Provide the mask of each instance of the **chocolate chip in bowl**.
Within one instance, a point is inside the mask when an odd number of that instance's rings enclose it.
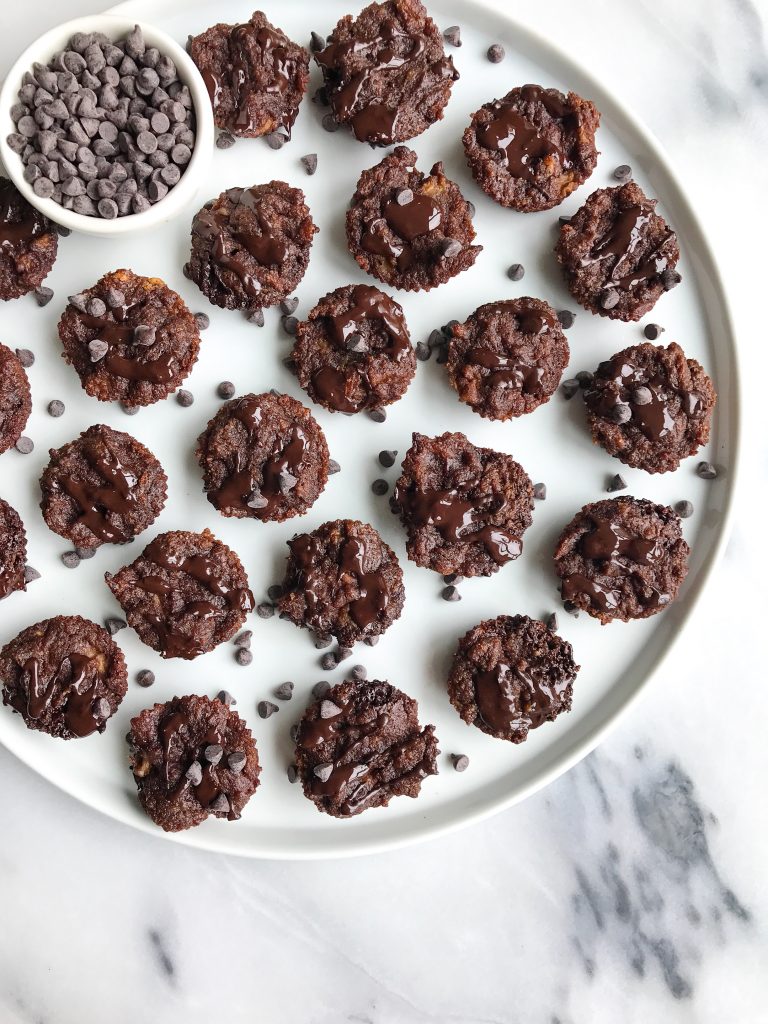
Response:
[[[213,148],[213,118],[205,84],[190,57],[171,37],[147,24],[108,14],[70,21],[44,34],[17,59],[0,92],[0,157],[20,194],[46,217],[70,229],[107,236],[143,231],[174,216],[196,191],[207,170]]]

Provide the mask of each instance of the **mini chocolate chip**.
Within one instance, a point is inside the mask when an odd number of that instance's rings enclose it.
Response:
[[[362,681],[367,679],[367,669],[362,665],[359,664],[352,667],[350,674],[352,679],[356,681]]]
[[[275,609],[274,605],[265,602],[261,602],[256,607],[256,612],[258,617],[262,619],[267,619],[273,617],[275,613]]]
[[[453,25],[444,30],[443,37],[448,44],[457,47],[462,46],[460,25]]]
[[[451,758],[454,769],[458,772],[462,772],[466,770],[469,765],[469,759],[467,755],[461,754],[452,754]]]
[[[675,504],[674,509],[681,518],[687,518],[691,517],[694,511],[694,506],[689,500],[681,500]]]
[[[440,242],[439,251],[442,258],[447,259],[455,258],[462,250],[461,242],[456,239],[450,238],[445,238]]]
[[[525,271],[523,265],[519,263],[514,263],[507,269],[507,276],[513,281],[519,281],[524,277]]]
[[[294,297],[289,297],[284,299],[280,303],[280,308],[283,313],[287,315],[294,313],[298,305],[298,298]]]
[[[204,749],[203,754],[206,761],[213,765],[217,765],[220,762],[223,755],[223,749],[221,745],[217,743],[207,745]]]
[[[553,612],[548,617],[546,622],[547,628],[555,632],[558,628],[558,623],[557,614]]]
[[[316,682],[312,688],[312,695],[317,699],[321,699],[325,697],[331,688],[330,684],[324,680]]]
[[[487,51],[487,58],[492,63],[499,63],[505,58],[505,50],[500,44],[496,43],[490,46]]]
[[[343,647],[340,646],[337,650],[335,656],[338,664],[351,657],[353,652],[351,648]]]
[[[206,330],[210,325],[210,319],[207,313],[201,312],[196,312],[194,316],[197,326],[200,331]]]
[[[414,194],[412,190],[406,186],[397,190],[395,194],[395,200],[397,204],[403,206],[412,203],[414,198]]]
[[[113,309],[123,306],[125,303],[125,296],[123,292],[115,288],[110,287],[105,294],[105,301],[108,306]]]
[[[340,126],[333,115],[330,113],[326,113],[322,118],[321,124],[324,130],[331,133],[337,132]]]
[[[34,364],[35,360],[34,353],[28,349],[16,348],[15,353],[19,361],[24,368],[29,368]]]
[[[81,560],[76,551],[73,550],[62,553],[61,560],[65,567],[72,569],[78,567]]]
[[[247,760],[245,752],[241,751],[234,751],[227,756],[227,766],[233,773],[238,774],[244,769]]]
[[[296,783],[298,779],[298,768],[292,764],[287,767],[287,775],[288,779],[291,784]]]
[[[40,286],[34,290],[34,297],[39,307],[45,307],[52,299],[54,294],[51,288],[44,286]]]
[[[330,646],[332,642],[332,637],[328,636],[315,635],[313,638],[313,645],[316,650],[321,650]]]
[[[632,177],[632,169],[630,165],[626,164],[623,164],[616,167],[613,174],[614,179],[623,183],[629,181]]]
[[[155,673],[148,669],[143,669],[138,672],[136,676],[136,682],[141,686],[146,688],[152,685],[155,681]]]
[[[572,217],[567,215],[564,215],[557,218],[560,225],[570,224]]]
[[[139,406],[130,406],[125,403],[121,401],[120,404],[121,409],[125,415],[132,416],[137,415],[139,411]]]
[[[459,584],[464,581],[464,577],[462,575],[455,573],[443,575],[443,582],[448,585],[453,584]]]
[[[293,695],[294,683],[290,681],[286,681],[279,685],[274,692],[277,699],[287,701],[291,699]]]
[[[455,586],[451,585],[444,588],[441,595],[444,601],[455,602],[461,600],[461,596],[458,590]]]
[[[625,490],[628,486],[626,480],[619,474],[615,474],[610,478],[606,488],[607,492],[611,493],[616,491]]]
[[[31,453],[34,449],[34,442],[27,436],[22,435],[18,439],[15,445],[15,449],[21,454],[26,455]]]
[[[370,419],[377,423],[382,423],[386,420],[387,416],[385,409],[372,409],[368,411],[368,415]]]
[[[707,480],[715,479],[718,475],[717,468],[711,462],[702,461],[697,466],[696,472],[700,478]]]
[[[24,578],[25,584],[33,582],[41,578],[40,573],[30,565],[25,565],[24,570]]]
[[[133,337],[134,343],[142,347],[150,347],[155,343],[156,337],[156,328],[152,326],[140,324],[134,328]]]
[[[656,340],[665,329],[656,323],[650,323],[645,325],[644,330],[644,336],[649,340]]]
[[[217,695],[217,699],[228,707],[237,705],[236,699],[226,690],[220,690]]]
[[[94,557],[96,552],[96,548],[88,548],[77,546],[76,545],[75,550],[78,556],[82,560],[88,560]]]
[[[578,606],[569,600],[565,600],[563,606],[565,611],[576,619],[579,618],[579,611]]]
[[[539,500],[546,500],[547,494],[547,488],[545,483],[537,483],[533,485],[533,495],[534,499]]]
[[[236,138],[229,131],[221,130],[218,135],[216,141],[216,147],[222,150],[225,150],[232,147],[236,143]]]
[[[301,161],[308,175],[314,175],[317,169],[318,160],[316,152],[301,157]]]
[[[272,584],[268,589],[267,593],[269,598],[273,601],[277,601],[283,594],[283,588],[281,584]]]
[[[431,355],[431,351],[429,347],[426,343],[419,341],[415,347],[415,354],[418,361],[428,361]]]
[[[397,450],[383,450],[379,452],[378,460],[384,468],[390,468],[394,465],[398,453]]]
[[[91,362],[97,362],[104,358],[109,349],[109,345],[106,341],[97,338],[89,342],[88,346]]]
[[[582,389],[586,388],[594,381],[594,374],[590,371],[579,371],[575,377]]]
[[[251,630],[245,630],[236,636],[233,642],[235,647],[250,648],[253,634]]]
[[[47,407],[47,411],[49,415],[55,418],[62,416],[65,410],[65,406],[63,402],[57,399],[50,401]]]
[[[323,655],[320,660],[321,668],[326,671],[331,671],[337,667],[336,654],[330,652]]]
[[[105,627],[111,636],[113,636],[123,629],[127,628],[127,622],[123,619],[115,617],[109,617],[105,619]]]
[[[325,49],[326,43],[325,38],[314,31],[311,31],[311,35],[310,48],[312,52],[318,52]]]
[[[580,389],[580,385],[578,380],[573,377],[562,382],[561,389],[563,394],[566,399],[570,399],[576,395]]]
[[[225,399],[229,399],[233,397],[236,390],[234,384],[230,381],[224,381],[220,382],[217,388],[217,393],[220,398]]]
[[[600,305],[602,309],[609,310],[617,306],[620,300],[618,290],[611,288],[607,288],[600,294]]]
[[[573,326],[576,316],[576,314],[568,310],[557,311],[557,318],[563,328],[567,329]]]
[[[277,150],[283,147],[287,140],[286,134],[278,131],[273,131],[265,136],[266,141],[270,148]]]
[[[617,402],[609,411],[606,418],[618,425],[623,425],[630,421],[632,417],[632,412],[630,407],[627,403]]]
[[[363,639],[365,645],[370,647],[374,647],[378,644],[380,637],[377,635],[373,635]]]
[[[258,308],[251,311],[247,316],[248,322],[259,327],[264,327],[264,314],[263,309]]]
[[[667,269],[662,272],[660,276],[661,284],[665,291],[669,291],[678,285],[682,279],[681,275],[677,272],[671,269]]]
[[[641,406],[649,404],[653,399],[653,395],[649,387],[641,385],[634,388],[630,395],[630,399],[633,404]]]
[[[328,463],[328,474],[333,475],[341,471],[341,467],[339,463],[334,459],[330,459]]]
[[[68,303],[80,312],[85,313],[87,312],[86,307],[88,296],[82,292],[68,297]]]
[[[238,665],[243,666],[247,666],[251,664],[253,660],[253,655],[251,651],[246,648],[242,647],[237,650],[235,655],[235,659]]]
[[[202,766],[198,760],[194,760],[187,769],[185,773],[186,778],[192,786],[197,786],[202,782],[203,772]]]
[[[223,793],[219,793],[213,801],[208,806],[209,810],[215,813],[229,813],[231,808],[229,798]]]
[[[389,489],[389,485],[386,480],[379,478],[374,481],[371,486],[371,489],[374,494],[378,496],[382,496],[387,493]]]
[[[273,714],[279,710],[278,706],[271,701],[263,700],[257,703],[257,712],[262,719],[268,719]]]
[[[176,401],[183,407],[190,407],[194,402],[194,397],[192,393],[185,389],[179,389],[176,393]]]
[[[258,489],[254,489],[247,497],[247,503],[248,507],[258,510],[266,507],[269,503],[268,499],[262,495]]]
[[[324,762],[314,766],[313,773],[321,782],[327,782],[331,775],[334,767],[332,762]]]

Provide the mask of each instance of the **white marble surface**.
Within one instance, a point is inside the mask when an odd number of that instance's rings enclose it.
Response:
[[[655,1021],[749,1024],[768,1021],[768,848],[765,636],[765,510],[768,493],[768,446],[763,423],[747,443],[740,509],[731,541],[684,646],[667,663],[666,673],[598,752],[543,793],[489,822],[430,844],[379,857],[340,863],[298,864],[258,863],[206,855],[134,833],[79,806],[0,750],[4,810],[0,844],[0,1024],[180,1022],[435,1024],[607,1024]],[[763,0],[622,0],[547,0],[518,15],[582,56],[625,101],[639,110],[670,152],[713,236],[739,316],[748,398],[768,380],[764,298],[765,160],[768,149],[768,4]],[[93,0],[5,0],[0,18],[0,67],[49,24],[90,11]]]

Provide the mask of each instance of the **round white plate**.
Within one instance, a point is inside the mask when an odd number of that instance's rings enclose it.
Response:
[[[1,603],[0,643],[41,618],[71,611],[99,620],[120,612],[102,577],[132,559],[158,530],[210,528],[241,555],[258,601],[281,575],[287,538],[335,517],[355,517],[372,522],[402,558],[407,592],[404,614],[373,650],[363,646],[345,666],[364,662],[371,677],[388,679],[418,699],[422,723],[434,722],[442,751],[439,776],[425,780],[419,800],[395,799],[390,806],[344,822],[319,814],[285,775],[292,756],[289,732],[317,679],[340,680],[344,671],[323,674],[308,634],[283,621],[252,619],[254,664],[238,668],[230,644],[193,662],[163,661],[128,629],[117,635],[128,661],[131,680],[145,666],[158,676],[150,691],[131,683],[125,702],[103,735],[66,743],[26,730],[20,717],[0,708],[0,740],[19,757],[70,794],[117,819],[160,835],[137,802],[123,742],[129,719],[143,707],[176,694],[231,691],[255,735],[264,767],[261,786],[237,824],[213,820],[172,838],[199,847],[259,857],[306,858],[360,854],[435,835],[509,806],[552,780],[590,751],[660,668],[696,603],[724,541],[735,479],[739,410],[735,341],[720,277],[696,217],[659,146],[638,121],[573,60],[505,15],[478,2],[435,0],[429,8],[440,27],[461,23],[464,46],[451,51],[461,75],[442,121],[412,143],[424,172],[439,158],[477,208],[476,229],[484,250],[471,270],[429,294],[398,293],[415,342],[451,318],[462,320],[482,302],[529,294],[575,310],[552,256],[558,215],[573,213],[595,188],[611,185],[614,166],[630,162],[636,178],[679,234],[684,282],[658,303],[652,317],[712,374],[720,397],[706,456],[724,470],[713,483],[697,478],[695,457],[674,474],[653,477],[623,467],[590,443],[580,398],[567,403],[560,395],[530,416],[505,424],[487,422],[459,403],[434,360],[420,365],[414,384],[382,425],[314,410],[342,467],[308,516],[279,525],[224,519],[206,501],[192,452],[196,438],[219,404],[214,390],[222,378],[234,380],[239,393],[277,388],[307,400],[280,361],[290,348],[273,309],[259,331],[237,314],[212,308],[182,273],[195,208],[229,186],[283,179],[304,189],[319,228],[297,313],[304,316],[322,293],[343,284],[365,280],[344,244],[344,212],[360,172],[383,156],[341,132],[329,136],[320,126],[321,107],[304,101],[289,145],[274,152],[262,141],[240,141],[230,151],[217,151],[205,190],[177,221],[141,238],[114,241],[72,236],[61,241],[59,261],[49,279],[56,298],[42,311],[28,298],[2,306],[2,341],[34,349],[38,360],[29,372],[35,405],[27,430],[37,447],[27,458],[11,450],[0,458],[0,493],[20,511],[29,533],[29,559],[43,579]],[[394,481],[398,468],[384,472],[375,460],[379,449],[407,450],[412,430],[435,434],[447,429],[463,431],[474,443],[514,453],[534,481],[546,481],[549,497],[536,505],[522,556],[492,577],[465,582],[459,604],[441,601],[441,577],[407,562],[401,525],[369,487],[379,475]],[[117,408],[88,398],[61,357],[55,327],[66,297],[118,266],[164,278],[195,309],[211,315],[198,363],[187,383],[197,401],[187,410],[171,399],[128,418]],[[606,626],[562,613],[550,560],[555,537],[580,506],[605,495],[606,478],[621,470],[632,494],[667,503],[690,498],[697,511],[683,526],[692,550],[689,576],[678,601],[664,613],[644,622]],[[594,100],[604,116],[597,141],[602,155],[591,179],[555,211],[524,216],[495,206],[471,181],[459,141],[470,114],[482,104],[527,81],[574,90]],[[572,713],[531,733],[521,747],[499,741],[463,724],[447,700],[444,682],[456,640],[477,621],[503,613],[547,614],[554,610],[580,664]],[[39,514],[37,482],[48,452],[99,421],[134,434],[158,455],[170,478],[170,499],[155,527],[128,547],[107,547],[72,572],[58,560],[68,544],[46,529]],[[218,21],[238,22],[251,14],[243,0],[133,0],[115,10],[154,22],[180,41]],[[580,310],[569,335],[572,357],[568,377],[642,338],[641,325],[613,323]],[[296,40],[307,41],[310,29],[328,34],[338,18],[360,4],[328,0],[309,16],[306,2],[267,4],[267,14]],[[266,722],[257,717],[255,704],[287,678],[296,681],[295,697]],[[502,41],[508,56],[499,66],[488,63],[484,52],[493,41]],[[450,752],[468,753],[471,767],[462,775],[451,770]],[[307,152],[318,152],[318,174],[308,178],[299,160]],[[52,397],[66,401],[67,413],[55,421],[44,410]],[[525,278],[515,285],[504,274],[512,261],[525,264]]]

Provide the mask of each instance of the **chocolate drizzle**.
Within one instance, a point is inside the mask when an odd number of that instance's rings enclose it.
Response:
[[[615,287],[621,290],[631,290],[638,285],[660,275],[668,266],[667,257],[661,254],[661,249],[674,232],[667,228],[660,242],[633,267],[633,259],[647,234],[646,230],[653,215],[653,207],[636,204],[620,210],[606,232],[592,246],[588,254],[580,259],[580,267],[585,268],[608,259],[614,260],[606,282],[607,287]]]
[[[103,678],[95,659],[73,652],[63,660],[47,683],[40,679],[40,663],[36,657],[28,658],[23,667],[27,677],[27,716],[33,721],[41,717],[50,705],[55,704],[57,710],[63,708],[65,725],[68,731],[75,736],[83,738],[97,731],[103,731],[105,720],[96,709],[97,689]]]
[[[110,309],[108,315],[98,317],[78,311],[77,318],[88,329],[97,333],[88,341],[97,340],[104,342],[110,347],[102,360],[94,364],[95,371],[102,366],[113,375],[137,382],[146,382],[159,385],[172,383],[177,371],[175,354],[171,351],[152,358],[146,358],[152,348],[142,347],[137,350],[142,353],[140,357],[122,354],[114,350],[116,346],[131,346],[135,341],[135,330],[133,324],[127,322],[130,314],[133,321],[140,318],[136,315],[146,304],[146,299],[129,305],[124,304]]]
[[[190,751],[193,724],[185,710],[174,710],[159,725],[159,735],[162,747],[165,783],[172,800],[179,800],[183,794],[191,790],[201,806],[208,808],[218,797],[227,795],[223,779],[219,773],[226,762],[224,758],[215,765],[204,758],[204,749],[213,743],[224,747],[224,739],[215,727],[209,728]],[[177,783],[172,785],[171,775],[172,754],[174,743],[181,744],[181,757],[178,761],[180,773]],[[191,765],[195,760],[201,766],[199,783],[191,781],[188,771],[189,765],[185,763],[185,755]],[[230,807],[227,816],[228,820],[236,820],[241,816]]]
[[[439,207],[431,197],[422,193],[414,192],[408,202],[402,203],[395,198],[387,202],[383,208],[383,217],[372,221],[361,238],[361,247],[373,255],[383,255],[395,261],[400,272],[407,270],[414,262],[413,242],[436,230],[442,222],[442,213]],[[396,235],[400,241],[395,241],[388,237],[387,228]]]
[[[27,203],[17,191],[10,180],[0,177],[0,250],[5,254],[13,254],[37,238],[50,232],[51,228],[47,219],[33,207]]]
[[[501,155],[502,163],[514,177],[521,178],[535,185],[536,168],[539,161],[552,157],[557,157],[563,170],[570,168],[571,164],[561,147],[555,142],[548,139],[524,116],[517,109],[515,103],[496,101],[489,106],[494,115],[491,120],[477,129],[477,138],[480,145]],[[535,86],[525,86],[522,98],[529,101],[540,101],[554,117],[563,117],[567,111],[549,94]]]
[[[677,398],[684,404],[689,415],[696,415],[702,402],[696,394],[673,387],[666,377],[626,360],[620,355],[600,365],[598,376],[601,383],[607,381],[613,383],[613,390],[608,392],[590,386],[585,392],[585,401],[589,409],[596,415],[610,419],[617,404],[628,404],[632,414],[630,423],[638,428],[649,441],[657,443],[668,437],[675,429],[675,418],[671,403]],[[651,400],[641,403],[635,400],[635,390],[640,387],[646,388]]]
[[[104,483],[97,485],[63,475],[57,483],[73,501],[80,511],[73,525],[83,525],[101,541],[109,543],[122,543],[132,539],[107,517],[111,513],[118,516],[128,515],[135,501],[135,491],[138,481],[135,475],[124,467],[104,441],[95,444],[89,443],[83,446],[83,456],[91,467],[101,476]]]
[[[344,347],[350,335],[361,331],[364,321],[373,322],[374,326],[381,325],[389,337],[391,343],[381,350],[399,362],[410,349],[410,341],[401,309],[391,298],[377,288],[369,285],[356,285],[351,294],[351,305],[345,312],[327,317],[331,337],[340,347]]]
[[[546,668],[533,664],[508,664],[500,661],[492,670],[477,672],[474,677],[475,698],[480,716],[494,735],[536,728],[549,719],[561,696],[571,682],[569,678],[554,681],[549,678]]]
[[[484,382],[488,387],[513,387],[526,394],[537,396],[543,394],[542,380],[543,376],[543,369],[533,364],[514,360],[499,354],[488,348],[474,347],[468,350],[466,358],[468,362],[493,371],[485,377]]]

